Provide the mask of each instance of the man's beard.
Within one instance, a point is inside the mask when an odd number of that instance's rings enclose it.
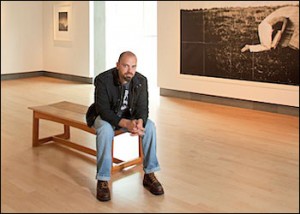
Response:
[[[128,81],[127,82],[131,81],[131,80],[133,76],[131,75],[125,74],[124,76],[124,80]]]

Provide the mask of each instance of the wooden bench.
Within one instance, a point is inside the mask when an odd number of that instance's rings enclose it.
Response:
[[[85,115],[88,108],[87,106],[82,105],[65,101],[62,102],[54,103],[49,105],[37,106],[33,107],[29,107],[29,109],[33,110],[33,119],[32,146],[34,147],[47,142],[51,141],[59,143],[77,150],[91,155],[96,156],[96,150],[80,145],[70,141],[70,126],[87,132],[92,134],[96,134],[96,129],[88,127],[85,121]],[[55,122],[63,124],[64,129],[64,133],[56,135],[40,139],[39,136],[39,120],[41,119]],[[113,155],[114,141],[112,143],[112,155],[113,161],[112,172],[119,171],[127,167],[138,164],[142,163],[143,159],[142,144],[142,140],[139,136],[139,156],[136,158],[128,161],[124,161],[114,157]],[[125,133],[124,131],[120,130],[115,130],[115,136]],[[95,147],[96,145],[96,139],[95,141]]]

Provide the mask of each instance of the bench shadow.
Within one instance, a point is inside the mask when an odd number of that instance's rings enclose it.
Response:
[[[38,147],[45,147],[44,149],[48,149],[46,147],[52,147],[50,148],[60,152],[64,154],[66,158],[71,159],[76,158],[76,159],[80,158],[83,162],[89,164],[92,168],[88,167],[81,171],[82,167],[75,167],[68,161],[64,162],[63,165],[61,163],[53,162],[47,163],[56,168],[61,168],[61,171],[66,174],[76,183],[83,188],[87,188],[95,198],[96,193],[96,189],[97,181],[95,177],[96,175],[96,157],[88,154],[86,154],[66,146],[52,142],[48,142]],[[120,171],[112,173],[110,183],[111,188],[113,182],[120,180],[128,176],[138,173],[143,173],[142,164],[135,165],[125,168]]]

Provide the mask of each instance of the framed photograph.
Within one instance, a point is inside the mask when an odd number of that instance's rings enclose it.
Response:
[[[72,39],[72,6],[69,2],[69,4],[55,4],[54,6],[53,13],[54,33],[54,40],[67,41],[71,41]]]

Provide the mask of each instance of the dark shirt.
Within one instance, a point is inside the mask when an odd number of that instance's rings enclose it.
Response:
[[[121,99],[122,103],[118,112],[118,116],[121,118],[130,118],[129,105],[129,95],[130,97],[129,92],[130,82],[126,83],[121,86],[122,88],[122,95]]]

